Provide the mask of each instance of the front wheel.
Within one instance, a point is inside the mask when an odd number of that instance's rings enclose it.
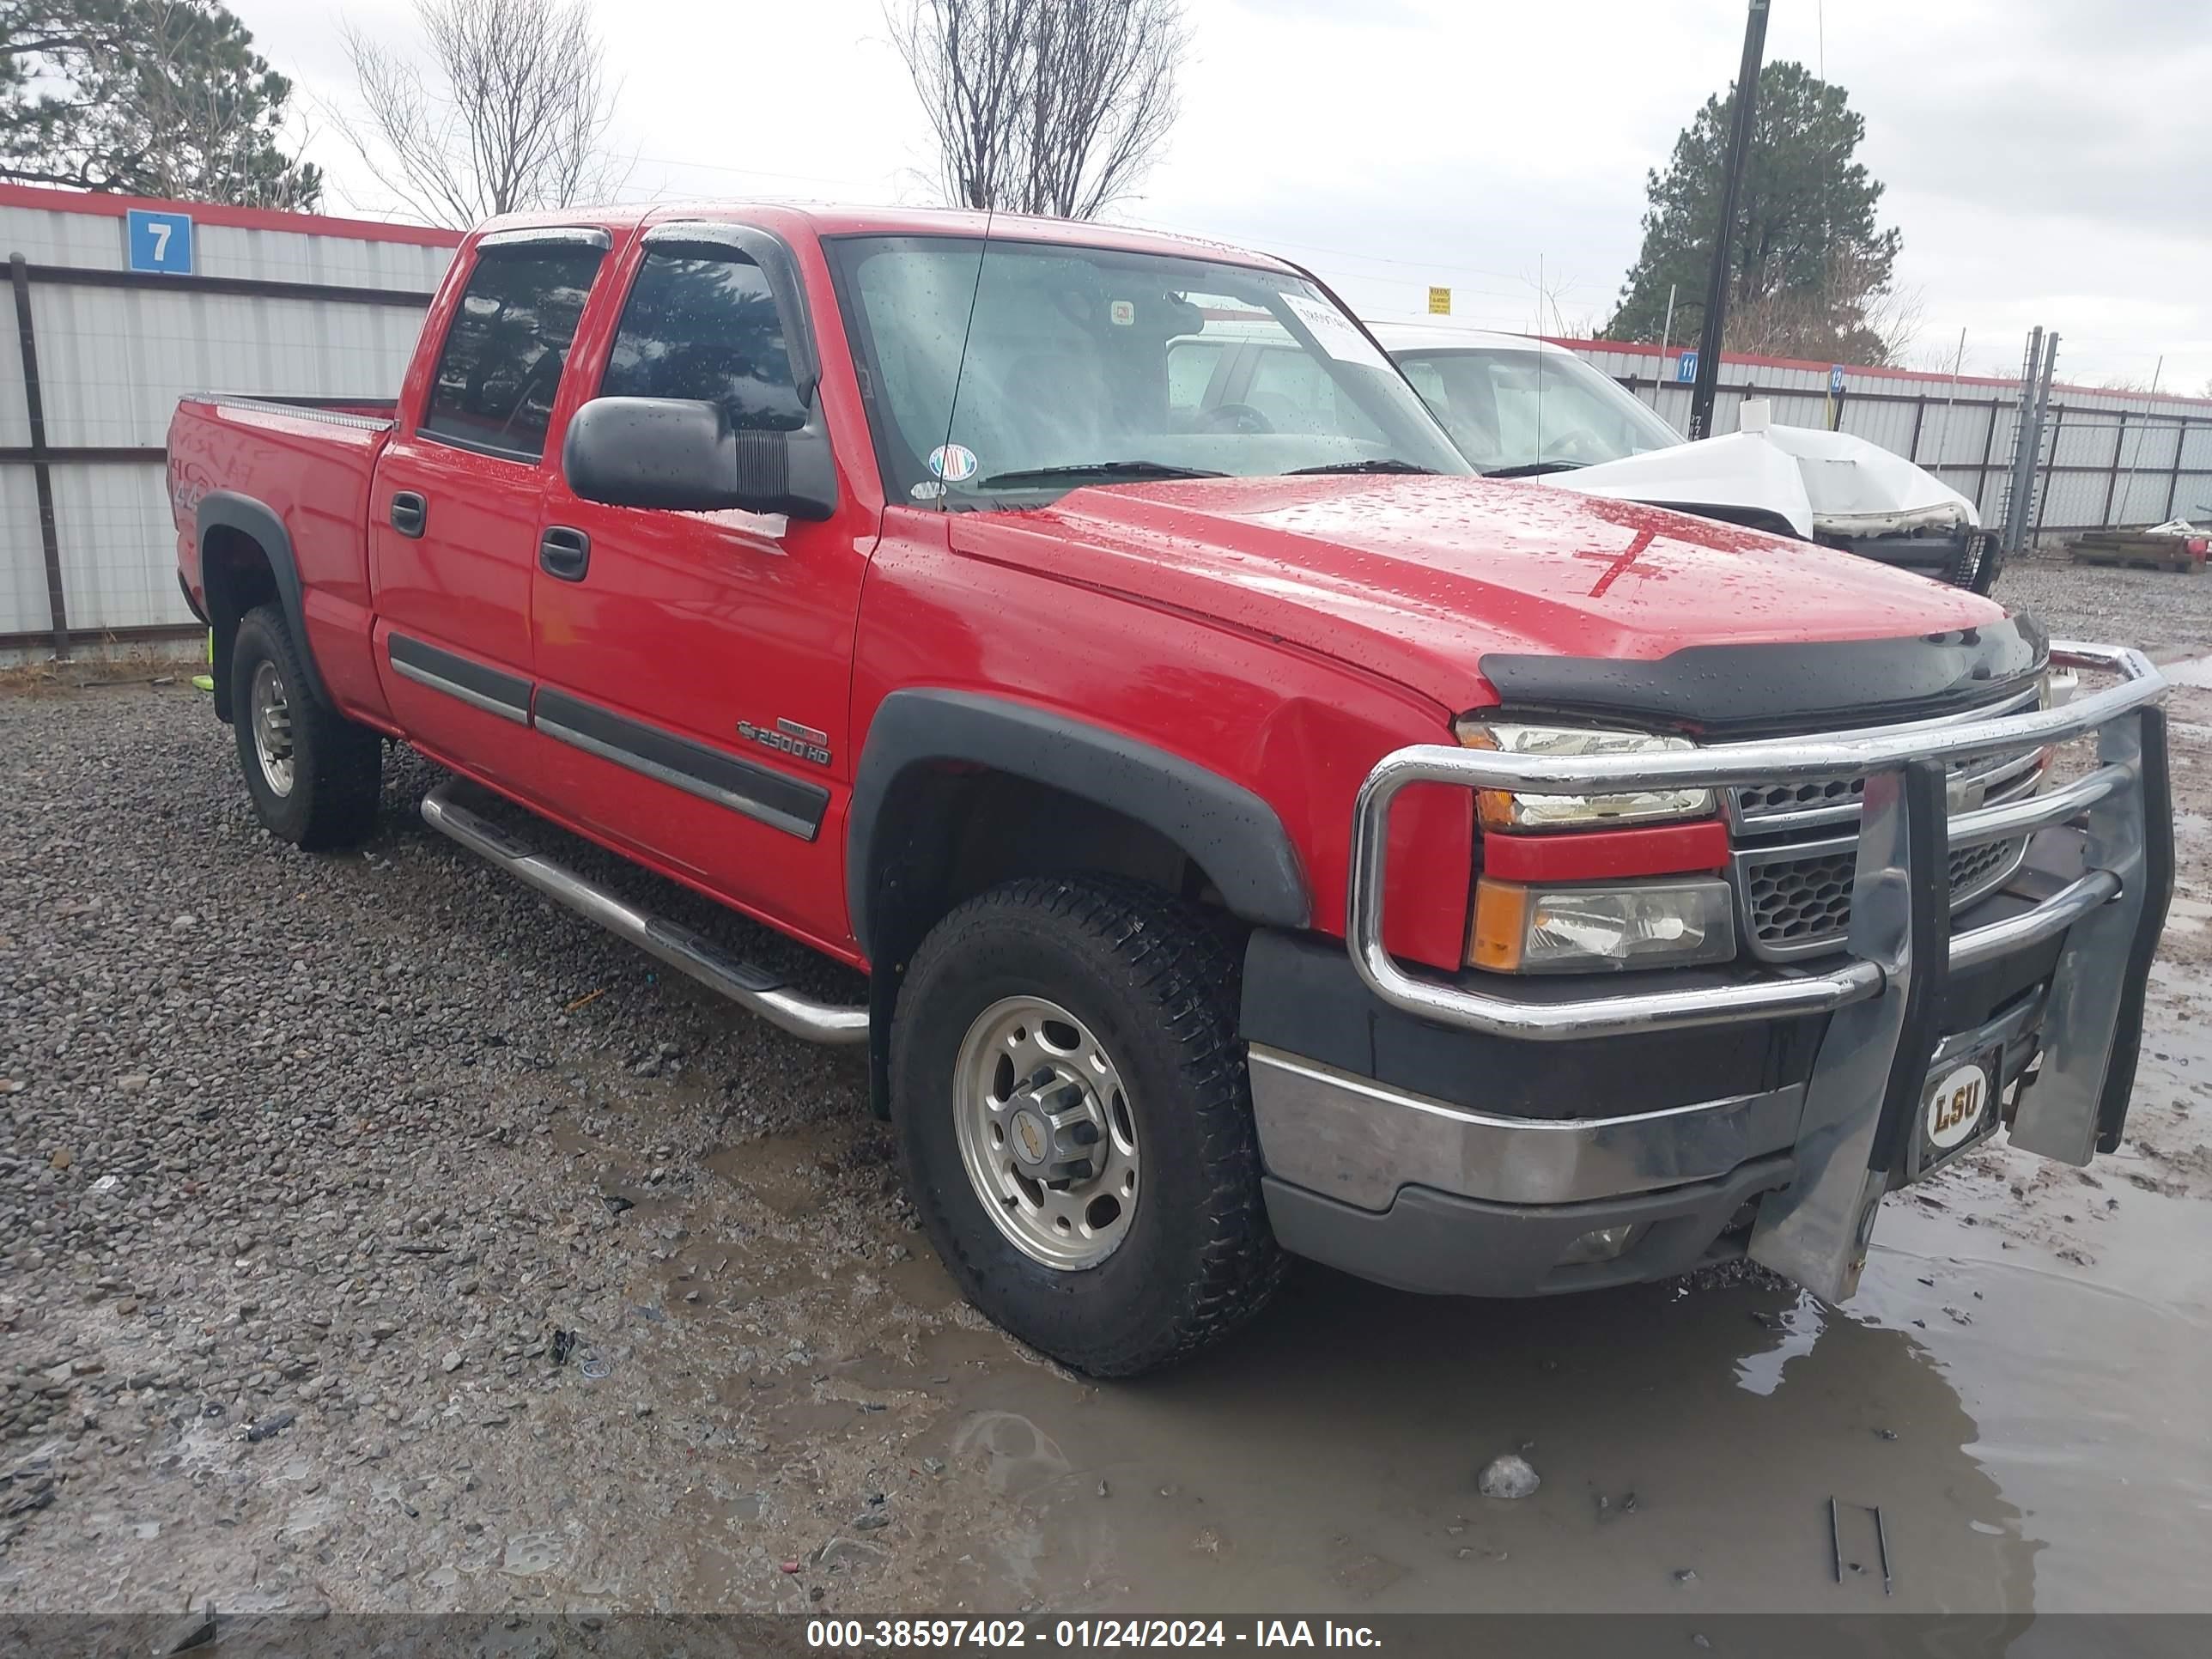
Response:
[[[971,1303],[1011,1333],[1078,1370],[1104,1377],[1136,1375],[1216,1340],[1259,1309],[1280,1279],[1281,1259],[1266,1221],[1244,1061],[1236,1034],[1236,958],[1202,913],[1135,883],[1096,878],[1024,878],[992,890],[952,911],[924,940],[902,988],[892,1033],[892,1109],[907,1182],[932,1241]]]
[[[308,686],[300,654],[281,610],[264,605],[242,617],[234,643],[230,665],[234,733],[246,782],[260,822],[274,836],[304,849],[316,850],[356,844],[374,829],[381,783],[382,741],[379,734],[322,706]]]

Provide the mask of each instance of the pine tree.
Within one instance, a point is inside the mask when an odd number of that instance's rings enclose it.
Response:
[[[1766,64],[1761,75],[1753,139],[1729,250],[1728,348],[1849,362],[1882,363],[1902,347],[1886,313],[1900,234],[1875,226],[1876,210],[1884,188],[1854,156],[1866,128],[1842,88],[1823,82],[1797,63]],[[1675,289],[1673,339],[1694,340],[1700,329],[1735,94],[1710,98],[1679,137],[1666,169],[1650,173],[1643,246],[1604,333],[1617,340],[1657,341],[1664,322],[1669,285]]]
[[[252,50],[252,36],[231,12],[210,0],[0,0],[0,178],[94,191],[289,209],[310,209],[320,199],[321,172],[286,152],[281,137],[292,84]]]

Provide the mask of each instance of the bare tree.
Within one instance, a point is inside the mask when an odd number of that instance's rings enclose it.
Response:
[[[1179,0],[886,0],[886,20],[937,140],[943,193],[953,204],[1085,219],[1131,193],[1156,157],[1176,117],[1176,77],[1190,38]]]
[[[336,123],[379,181],[419,216],[431,222],[464,228],[507,212],[568,206],[619,189],[629,169],[609,151],[614,94],[604,75],[602,43],[592,27],[586,0],[416,0],[431,62],[428,67],[347,26],[343,34],[364,109]]]
[[[1917,289],[1899,287],[1886,279],[1884,262],[1847,246],[1831,250],[1816,283],[1772,290],[1730,311],[1727,325],[1727,349],[1733,352],[1869,366],[1897,365],[1904,360],[1923,325],[1924,304]]]

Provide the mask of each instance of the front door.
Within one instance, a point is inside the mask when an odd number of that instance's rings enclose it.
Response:
[[[605,229],[573,228],[509,234],[482,243],[446,332],[427,391],[411,387],[404,406],[422,410],[417,424],[398,434],[380,460],[372,486],[370,522],[377,664],[398,725],[429,751],[507,787],[532,793],[525,739],[533,681],[530,609],[549,422],[580,315],[611,241]]]
[[[844,915],[841,848],[852,756],[848,722],[851,649],[863,575],[874,537],[874,515],[845,488],[833,518],[813,524],[736,512],[688,514],[606,506],[576,497],[555,468],[546,487],[533,597],[537,696],[535,762],[557,807],[582,824],[741,908],[811,938],[822,918]],[[718,227],[665,225],[649,232],[623,262],[617,279],[628,284],[618,324],[595,383],[574,394],[712,400],[738,428],[795,429],[806,422],[776,298],[762,269]]]

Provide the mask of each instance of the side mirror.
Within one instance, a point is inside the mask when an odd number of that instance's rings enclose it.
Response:
[[[611,397],[591,400],[576,411],[567,429],[562,463],[568,486],[579,497],[612,505],[683,511],[736,509],[807,520],[827,520],[836,507],[836,470],[827,436],[811,428],[792,431],[733,430],[718,404],[703,401]]]

